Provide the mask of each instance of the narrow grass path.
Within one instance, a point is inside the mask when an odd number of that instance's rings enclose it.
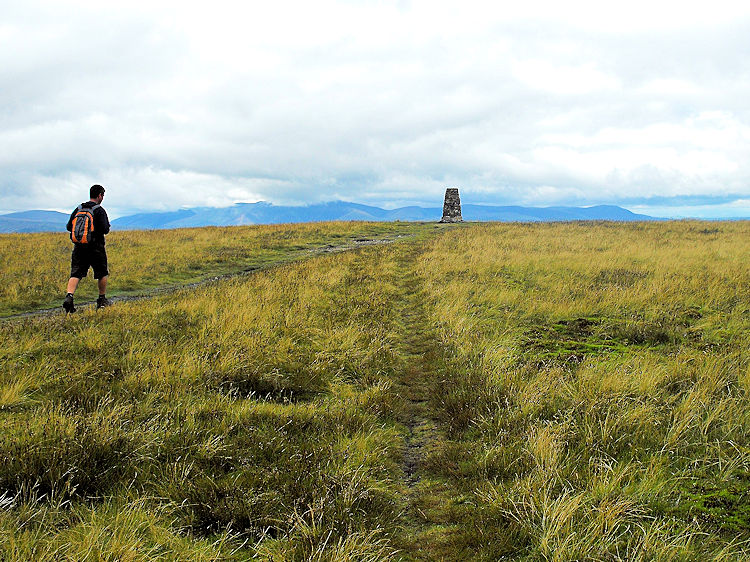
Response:
[[[430,320],[425,299],[415,267],[422,245],[410,244],[400,253],[397,274],[399,301],[392,304],[401,336],[396,350],[403,363],[393,387],[396,402],[400,405],[399,421],[405,428],[403,466],[406,511],[402,517],[402,530],[396,545],[400,551],[400,559],[404,561],[431,560],[461,560],[471,553],[461,552],[460,541],[455,540],[460,530],[451,514],[451,508],[457,501],[456,491],[447,479],[441,476],[439,466],[434,466],[430,459],[446,442],[437,417],[430,407],[430,394],[435,385],[442,384],[440,369],[442,354],[435,329]]]
[[[413,234],[397,234],[371,238],[357,237],[343,244],[334,245],[329,243],[322,246],[291,251],[285,255],[273,260],[245,267],[237,271],[210,276],[197,281],[181,283],[171,283],[148,289],[139,290],[132,292],[122,292],[115,294],[109,294],[109,299],[114,303],[147,299],[162,294],[196,288],[227,279],[255,274],[276,267],[322,255],[348,251],[367,246],[389,244],[413,237]],[[49,316],[55,314],[65,314],[60,305],[52,308],[42,308],[4,315],[0,314],[0,321],[8,321],[38,316]],[[95,300],[76,300],[76,310],[81,311],[95,308]],[[59,299],[62,304],[63,294]]]

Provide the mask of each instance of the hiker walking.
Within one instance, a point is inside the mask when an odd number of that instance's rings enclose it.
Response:
[[[106,296],[107,279],[109,275],[105,245],[105,236],[110,230],[110,223],[106,212],[101,205],[104,197],[105,189],[97,184],[90,187],[90,200],[79,205],[72,213],[66,227],[74,244],[71,259],[71,272],[67,287],[67,294],[63,302],[63,309],[69,313],[75,312],[74,299],[74,293],[81,279],[87,276],[89,268],[93,268],[94,276],[98,283],[99,296],[96,302],[97,309],[113,304]]]

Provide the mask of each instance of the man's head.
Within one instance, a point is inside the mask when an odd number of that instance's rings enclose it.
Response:
[[[100,185],[96,184],[91,186],[90,191],[90,197],[92,201],[96,201],[97,203],[101,203],[104,197],[105,189]]]

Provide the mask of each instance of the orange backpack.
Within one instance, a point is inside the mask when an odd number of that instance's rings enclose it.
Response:
[[[72,243],[81,244],[88,244],[92,242],[94,238],[94,211],[101,206],[97,204],[92,207],[85,207],[81,204],[76,210],[72,222],[72,226],[70,235]]]

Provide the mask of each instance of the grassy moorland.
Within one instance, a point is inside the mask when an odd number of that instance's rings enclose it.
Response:
[[[749,223],[681,223],[482,226],[444,237],[421,256],[420,272],[444,353],[446,384],[436,385],[431,398],[449,439],[431,460],[472,505],[455,517],[467,546],[488,559],[522,557],[553,560],[608,559],[746,559],[750,553],[750,320]]]
[[[215,227],[151,231],[114,231],[106,237],[111,279],[108,294],[123,295],[148,292],[154,288],[195,282],[219,275],[235,274],[297,259],[320,249],[350,245],[356,240],[391,238],[428,229],[425,225],[394,222],[390,223],[333,222],[292,225],[274,225],[231,227]],[[45,233],[0,235],[0,317],[36,309],[60,306],[70,272],[70,256],[72,245],[66,232],[55,234]],[[93,273],[89,271],[88,281],[83,282],[77,292],[77,301],[94,300],[97,295],[96,284],[91,281]]]
[[[436,235],[324,256],[96,311],[6,321],[0,324],[0,557],[4,560],[498,560],[744,560],[750,556],[750,246],[750,223],[679,223],[481,224],[431,229]]]
[[[0,325],[2,374],[0,456],[0,487],[5,509],[0,514],[0,559],[159,559],[210,560],[257,555],[272,559],[308,559],[319,553],[379,557],[390,550],[383,530],[399,511],[399,434],[388,421],[388,388],[396,362],[390,330],[390,283],[380,283],[380,272],[387,272],[391,258],[373,259],[375,252],[357,251],[275,268],[263,273],[117,305],[105,311],[8,321]]]

